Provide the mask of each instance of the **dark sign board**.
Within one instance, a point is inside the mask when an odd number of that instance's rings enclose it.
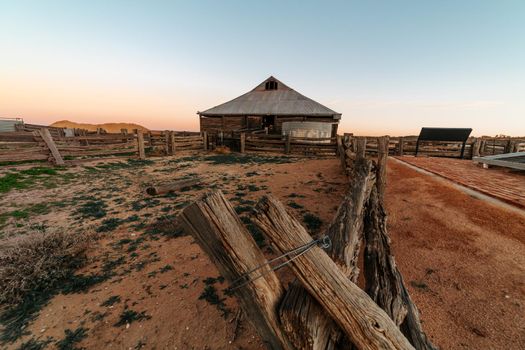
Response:
[[[427,127],[423,127],[418,138],[416,146],[416,156],[417,156],[420,141],[433,141],[456,142],[461,142],[462,144],[460,158],[463,158],[465,144],[473,129],[470,128],[443,128]]]

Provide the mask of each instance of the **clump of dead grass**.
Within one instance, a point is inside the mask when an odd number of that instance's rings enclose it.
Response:
[[[214,149],[214,153],[221,154],[230,154],[231,152],[230,148],[226,146],[218,146]]]
[[[18,304],[29,294],[37,290],[44,291],[53,288],[57,282],[69,276],[85,262],[86,258],[85,252],[91,240],[90,234],[84,233],[69,233],[58,231],[56,232],[36,232],[21,236],[13,237],[0,241],[0,303],[10,305]]]

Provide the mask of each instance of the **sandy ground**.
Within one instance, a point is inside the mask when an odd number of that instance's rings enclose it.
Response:
[[[345,182],[336,159],[320,160],[297,160],[283,164],[252,162],[214,165],[195,155],[190,157],[171,157],[155,160],[154,164],[136,168],[108,169],[97,171],[81,166],[68,171],[82,174],[57,187],[13,190],[0,199],[4,212],[40,201],[63,200],[68,205],[54,208],[52,212],[19,221],[10,220],[2,230],[11,234],[19,234],[35,223],[72,230],[95,230],[103,220],[78,219],[72,214],[83,203],[79,196],[88,195],[103,199],[107,204],[108,217],[127,218],[136,214],[140,220],[120,225],[112,231],[103,233],[90,252],[90,262],[81,272],[85,274],[99,271],[101,266],[109,261],[118,261],[114,276],[81,293],[55,296],[28,327],[30,333],[15,343],[4,345],[11,350],[30,339],[53,339],[47,348],[54,348],[54,342],[63,338],[65,329],[86,328],[87,336],[76,345],[90,349],[264,349],[260,339],[247,321],[242,319],[237,330],[234,319],[238,309],[236,301],[222,294],[225,283],[205,279],[219,277],[217,270],[190,236],[172,238],[148,234],[147,227],[167,215],[173,217],[185,206],[213,186],[224,191],[235,205],[250,203],[268,192],[290,205],[290,211],[300,219],[308,212],[318,216],[323,222],[320,232],[329,224],[343,195]],[[525,347],[525,218],[472,197],[401,164],[389,162],[387,195],[388,225],[397,262],[415,302],[420,309],[424,327],[431,339],[443,349],[516,349]],[[206,186],[171,197],[156,197],[157,202],[143,203],[143,190],[147,184],[164,182],[187,175],[199,174],[205,178]],[[213,285],[224,300],[222,309],[200,298],[207,284]],[[144,319],[115,327],[125,309],[144,313]],[[134,251],[129,248],[138,237],[144,239]],[[111,305],[103,304],[111,297],[119,300]]]

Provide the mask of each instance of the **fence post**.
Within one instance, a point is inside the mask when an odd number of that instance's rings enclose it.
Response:
[[[289,132],[286,136],[285,147],[285,153],[288,154],[291,152],[291,139],[292,137],[290,133]]]
[[[127,135],[128,134],[128,130],[125,128],[121,128],[121,132],[123,135]]]
[[[404,154],[404,138],[402,137],[399,138],[398,150],[398,154],[399,156],[403,156]]]
[[[387,160],[389,153],[389,139],[388,135],[383,137],[379,137],[377,141],[378,143],[378,167],[379,167],[376,181],[376,185],[379,197],[381,202],[383,200],[386,186],[386,181],[387,173],[386,175],[387,167]]]
[[[59,152],[59,151],[48,129],[47,128],[43,128],[39,130],[39,133],[46,145],[55,161],[56,166],[57,165],[63,165],[65,164],[63,159]]]
[[[169,135],[171,148],[170,151],[171,155],[175,155],[176,151],[176,145],[175,136],[175,132],[171,130]]]
[[[245,153],[245,145],[246,135],[243,131],[243,133],[240,133],[240,153]]]
[[[480,155],[480,149],[481,143],[480,139],[476,138],[473,143],[471,147],[472,147],[472,158],[475,157],[479,157]]]
[[[203,132],[202,133],[203,143],[203,147],[204,151],[207,151],[208,149],[208,135],[206,131],[205,131]]]
[[[336,135],[336,145],[337,143],[336,151],[336,155],[340,155],[340,152],[342,152],[342,147],[343,143],[342,136],[340,135]]]
[[[354,138],[355,143],[354,141],[355,148],[356,158],[365,158],[366,150],[366,144],[367,140],[366,137],[357,137],[359,138]]]
[[[169,155],[170,153],[170,131],[166,130],[164,131],[165,145],[165,151],[166,155]]]
[[[268,127],[265,127],[264,129],[265,131],[266,136],[268,133]]]
[[[138,150],[139,159],[143,160],[146,158],[145,154],[144,141],[144,135],[142,130],[137,130],[137,134]]]

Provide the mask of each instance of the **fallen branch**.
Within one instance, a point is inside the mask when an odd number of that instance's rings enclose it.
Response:
[[[160,195],[180,190],[184,188],[190,187],[198,184],[202,182],[202,180],[197,178],[195,179],[190,179],[180,180],[167,184],[148,187],[145,192],[150,195]]]

